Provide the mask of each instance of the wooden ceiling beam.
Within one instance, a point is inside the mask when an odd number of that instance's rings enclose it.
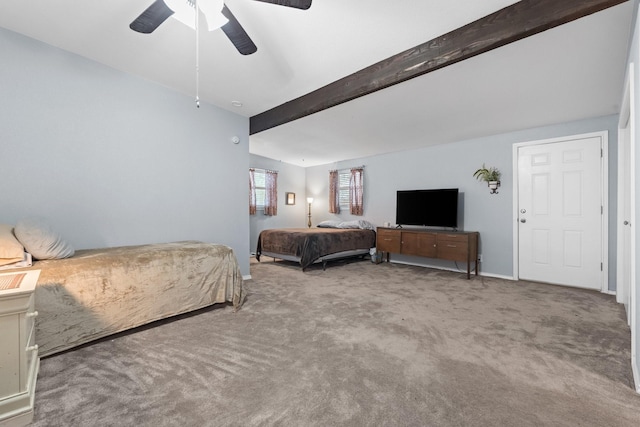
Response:
[[[254,134],[326,109],[470,58],[483,53],[625,2],[629,0],[523,0],[434,39],[381,61],[307,94],[266,111],[250,118],[250,134]]]

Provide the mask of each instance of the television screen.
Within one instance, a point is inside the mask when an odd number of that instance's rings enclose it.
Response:
[[[412,190],[405,190],[397,191],[396,218],[397,225],[413,225],[457,228],[458,206],[458,188],[454,189]]]

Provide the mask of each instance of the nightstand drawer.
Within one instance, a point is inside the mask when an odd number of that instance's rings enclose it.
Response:
[[[25,358],[26,362],[25,366],[28,373],[31,369],[30,368],[35,359],[38,355],[37,345],[35,343],[35,324],[33,324],[31,329],[29,332],[29,337],[26,343],[26,346],[22,349],[27,353]],[[24,389],[27,387],[29,379],[27,376],[26,378],[22,379],[25,382],[20,386]]]
[[[35,297],[33,294],[30,296],[29,305],[27,311],[25,314],[25,327],[26,331],[28,331],[32,329],[34,324],[35,324],[35,318],[36,318],[38,314],[35,310],[35,305],[34,303]]]
[[[39,361],[35,333],[35,324],[34,293],[40,270],[26,270],[21,272],[0,273],[0,282],[2,286],[0,290],[0,425],[22,426],[29,423],[33,416],[33,406]]]

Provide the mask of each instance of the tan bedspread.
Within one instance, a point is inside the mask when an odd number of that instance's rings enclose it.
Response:
[[[36,340],[41,356],[53,354],[105,336],[174,315],[198,309],[216,303],[231,302],[237,310],[244,300],[242,276],[234,253],[231,248],[223,245],[189,241],[172,243],[76,251],[76,255],[69,259],[38,261],[28,269],[40,269],[41,273],[35,293],[35,305],[39,314],[36,320]]]

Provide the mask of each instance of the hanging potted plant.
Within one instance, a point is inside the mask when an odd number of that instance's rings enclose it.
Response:
[[[501,172],[495,167],[490,167],[488,168],[483,164],[482,168],[478,169],[473,175],[477,180],[487,182],[491,194],[494,194],[498,193],[497,190],[500,186]]]

